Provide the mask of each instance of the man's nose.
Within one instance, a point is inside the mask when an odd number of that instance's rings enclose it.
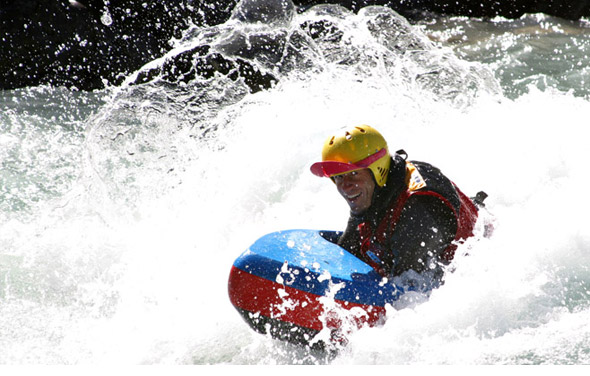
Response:
[[[341,181],[341,184],[343,188],[348,189],[355,187],[359,185],[354,181],[356,180],[349,176],[344,176]]]

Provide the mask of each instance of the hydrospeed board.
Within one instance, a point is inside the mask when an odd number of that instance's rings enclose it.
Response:
[[[228,286],[230,300],[249,325],[257,331],[279,339],[301,344],[315,344],[314,336],[326,329],[331,341],[341,340],[348,328],[360,327],[365,324],[372,326],[380,322],[385,314],[385,305],[394,302],[403,294],[403,290],[380,276],[373,268],[334,243],[339,233],[331,231],[305,230],[289,230],[269,234],[262,237],[237,258],[231,269]]]

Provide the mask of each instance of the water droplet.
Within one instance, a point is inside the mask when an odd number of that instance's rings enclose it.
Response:
[[[100,19],[102,23],[106,26],[108,26],[112,25],[112,18],[107,8],[104,13],[102,15]]]

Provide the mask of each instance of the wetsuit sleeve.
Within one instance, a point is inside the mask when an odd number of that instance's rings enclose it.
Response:
[[[391,252],[388,256],[393,259],[385,261],[392,266],[393,276],[398,276],[410,269],[418,273],[430,270],[441,279],[443,274],[441,256],[442,252],[451,244],[455,237],[457,226],[456,219],[451,209],[437,197],[416,195],[411,197],[404,208],[390,240],[389,248]]]

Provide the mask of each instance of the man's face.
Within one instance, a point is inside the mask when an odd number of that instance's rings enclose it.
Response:
[[[352,213],[358,215],[362,213],[370,207],[374,191],[376,185],[371,172],[369,169],[362,169],[333,177],[337,187],[338,192],[342,195],[349,205]]]

